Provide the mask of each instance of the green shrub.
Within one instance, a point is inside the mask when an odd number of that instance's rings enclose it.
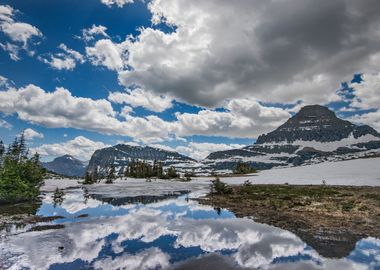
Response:
[[[348,212],[355,208],[355,202],[351,201],[347,201],[349,202],[344,202],[342,205],[342,211],[344,211]]]
[[[216,177],[215,179],[210,182],[212,182],[211,187],[211,192],[212,194],[221,195],[227,195],[232,193],[232,188],[228,186],[227,185],[227,184],[221,181],[220,181],[219,177]]]

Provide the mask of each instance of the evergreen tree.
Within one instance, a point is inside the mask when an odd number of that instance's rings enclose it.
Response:
[[[223,195],[224,194],[231,194],[233,191],[231,187],[227,186],[227,184],[221,181],[219,177],[217,175],[214,180],[211,181],[211,185],[210,190],[211,194]]]
[[[5,152],[5,148],[2,140],[0,140],[0,157],[4,157],[3,156]]]
[[[167,175],[169,179],[174,178],[180,177],[179,176],[176,171],[176,169],[172,166],[170,167],[169,167],[167,171]]]
[[[95,183],[96,182],[99,180],[100,180],[98,172],[98,168],[96,166],[95,170],[91,173],[91,177]]]
[[[28,151],[23,132],[19,138],[16,137],[12,144],[8,148],[7,152],[4,155],[4,147],[2,143],[0,145],[1,166],[0,175],[0,202],[6,203],[11,202],[15,202],[33,200],[37,199],[39,192],[39,187],[43,180],[43,176],[46,171],[41,167],[38,154],[36,154],[30,158],[28,158]]]
[[[179,175],[174,167],[169,167],[165,173],[161,162],[154,161],[152,165],[146,161],[140,161],[132,160],[128,165],[124,172],[124,176],[126,177],[141,178],[149,178],[156,177],[162,179],[168,179],[177,178],[180,176]]]
[[[85,175],[85,182],[84,180],[83,184],[88,185],[95,183],[96,180],[93,178],[93,174],[91,174],[91,173],[87,171]]]
[[[252,168],[249,164],[242,162],[238,162],[234,171],[235,174],[243,174],[256,173],[257,171],[256,169]]]
[[[162,162],[158,162],[157,167],[157,172],[156,176],[159,178],[162,178],[163,174],[163,167]]]
[[[106,183],[108,184],[112,184],[114,179],[115,179],[115,167],[112,165],[110,168],[109,172],[108,173]]]
[[[19,152],[19,160],[26,160],[28,155],[28,147],[27,149],[25,138],[24,131],[23,131],[20,136],[18,144]]]
[[[3,162],[3,160],[5,152],[5,148],[3,143],[4,142],[0,140],[0,171],[2,170]]]
[[[8,147],[7,153],[6,154],[7,158],[13,160],[14,162],[18,162],[18,158],[20,154],[20,151],[18,139],[16,136],[14,140]]]

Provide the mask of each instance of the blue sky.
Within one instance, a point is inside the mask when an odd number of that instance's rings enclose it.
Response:
[[[74,1],[13,0],[0,2],[0,137],[6,144],[26,128],[30,147],[42,154],[44,161],[67,152],[81,159],[87,159],[95,149],[122,142],[154,145],[174,150],[201,159],[211,151],[235,148],[254,143],[258,135],[272,130],[291,116],[304,104],[326,104],[343,118],[380,128],[379,98],[379,48],[374,40],[379,33],[374,27],[379,20],[368,7],[371,0],[356,5],[344,0],[316,7],[311,1],[301,5],[292,0],[285,8],[279,3],[259,4],[253,1],[246,1],[233,5],[227,1],[212,1],[208,2],[175,0],[159,1],[108,0]],[[367,19],[351,18],[350,8],[355,8],[358,14],[366,15]],[[269,21],[265,19],[268,12],[278,16]],[[354,41],[347,34],[361,33]],[[323,31],[326,15],[330,28]],[[310,35],[310,31],[321,34],[318,38]],[[351,31],[347,33],[346,26],[351,24]],[[315,12],[314,16],[303,16]]]

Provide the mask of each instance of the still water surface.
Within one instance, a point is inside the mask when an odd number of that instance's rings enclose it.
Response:
[[[144,269],[299,269],[380,269],[380,240],[373,238],[360,239],[349,254],[341,258],[325,258],[293,233],[269,225],[257,223],[247,218],[236,218],[232,212],[222,209],[217,209],[200,204],[192,198],[201,194],[180,190],[166,194],[126,197],[111,198],[98,193],[94,194],[83,188],[77,187],[65,190],[63,198],[54,200],[53,192],[45,193],[42,204],[37,211],[37,215],[62,217],[50,222],[36,225],[61,225],[65,227],[38,231],[29,231],[33,225],[1,231],[0,259],[6,269]]]

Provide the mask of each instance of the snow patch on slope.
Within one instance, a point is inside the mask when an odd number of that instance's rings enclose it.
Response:
[[[300,146],[299,150],[301,150],[306,147],[310,147],[320,151],[329,152],[335,151],[336,150],[340,147],[347,147],[355,144],[362,143],[367,143],[367,142],[380,140],[379,138],[371,134],[367,134],[363,136],[356,138],[354,137],[352,133],[347,137],[339,141],[327,142],[320,142],[313,140],[314,141],[297,140],[293,142],[289,142],[273,143],[266,143],[261,145],[265,146],[286,145],[292,144],[290,145],[298,145]]]

